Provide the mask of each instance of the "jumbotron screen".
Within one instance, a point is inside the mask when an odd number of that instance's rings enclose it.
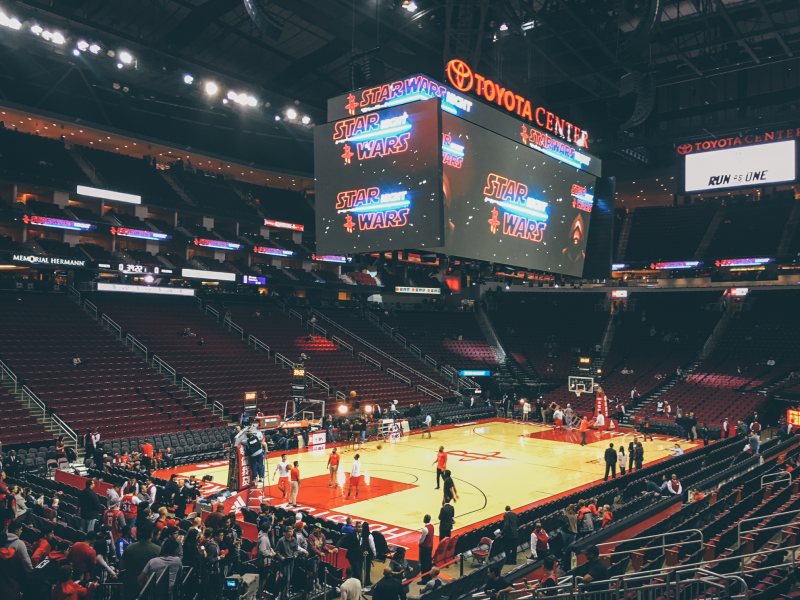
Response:
[[[576,276],[582,276],[595,184],[594,176],[531,148],[449,114],[442,114],[442,151],[444,168],[445,236],[444,246],[449,254]]]
[[[315,127],[316,224],[318,253],[337,255],[388,249],[433,247],[442,245],[443,227],[441,178],[442,174],[441,131],[439,99],[432,99],[369,112]]]

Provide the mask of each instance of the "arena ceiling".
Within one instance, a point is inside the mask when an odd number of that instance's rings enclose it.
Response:
[[[261,166],[308,174],[312,172],[311,125],[324,120],[325,99],[357,86],[418,72],[442,79],[445,61],[457,57],[468,61],[474,69],[560,113],[590,132],[592,149],[605,158],[619,158],[642,166],[674,155],[674,143],[748,129],[797,122],[800,85],[800,0],[412,0],[387,0],[249,0],[259,13],[261,27],[256,26],[243,0],[141,0],[133,3],[102,0],[27,1],[2,5],[4,13],[23,22],[19,31],[0,27],[0,103],[95,122],[105,127],[204,148]],[[209,80],[256,97],[257,107],[224,106],[205,95],[199,83]],[[118,69],[117,60],[98,61],[84,52],[72,55],[76,42],[98,40],[105,51],[127,49],[136,60]],[[34,23],[60,30],[67,39],[59,48],[28,33]],[[286,110],[297,110],[297,122],[287,122]],[[192,74],[195,85],[184,84],[184,74]],[[305,126],[299,121],[306,114],[311,122]]]

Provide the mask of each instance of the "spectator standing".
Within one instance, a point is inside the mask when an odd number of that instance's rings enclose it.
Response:
[[[549,549],[549,536],[542,526],[542,522],[536,521],[530,540],[531,558],[536,560],[540,554],[545,556]]]
[[[51,598],[53,600],[77,600],[78,597],[83,597],[87,596],[88,590],[72,580],[73,574],[73,568],[69,565],[64,565],[59,569],[58,576],[58,581],[54,586]]]
[[[143,587],[152,574],[157,580],[166,570],[169,580],[169,590],[171,592],[175,585],[177,578],[182,572],[182,563],[177,554],[181,544],[174,538],[168,538],[161,547],[160,555],[149,560],[140,574],[137,579],[138,585]]]
[[[383,578],[372,588],[372,596],[373,600],[406,600],[406,593],[400,581],[396,579],[390,566],[384,567]]]
[[[345,573],[345,580],[340,587],[340,594],[341,600],[361,600],[361,590],[362,588],[360,580],[354,576],[354,572],[352,567],[347,567]]]
[[[454,507],[451,505],[449,500],[446,500],[441,509],[439,515],[439,541],[451,536],[452,529],[454,522]]]
[[[628,456],[626,455],[624,445],[621,444],[619,448],[618,457],[618,463],[620,472],[620,476],[625,476],[626,465],[628,460]]]
[[[430,577],[428,573],[431,570],[432,564],[434,529],[431,523],[431,516],[426,514],[423,519],[424,525],[421,531],[420,537],[418,541],[419,553],[420,573],[424,574],[421,580],[422,583],[427,583]]]
[[[361,524],[360,521],[357,525],[340,538],[336,546],[345,550],[346,554],[346,558],[360,582],[362,561],[361,548],[362,543],[361,538]],[[342,529],[344,534],[345,525]]]
[[[512,511],[510,506],[506,506],[503,518],[503,524],[502,535],[504,542],[506,558],[506,564],[516,565],[516,560],[517,548],[519,544],[519,534],[518,529],[519,519],[517,514]]]
[[[143,466],[149,471],[152,467],[152,462],[154,450],[154,446],[153,446],[148,439],[141,447],[142,459]]]
[[[103,510],[98,494],[94,492],[95,483],[94,480],[87,480],[84,489],[78,495],[78,505],[80,512],[82,531],[87,532],[93,531],[97,520],[101,517]]]
[[[286,586],[285,592],[288,598],[290,594],[295,561],[298,555],[298,545],[293,526],[289,526],[285,528],[284,536],[277,543],[275,549],[280,558]]]
[[[610,443],[608,448],[605,451],[604,458],[606,467],[605,470],[604,481],[608,481],[609,469],[611,472],[611,477],[613,480],[616,476],[616,467],[619,459],[617,453],[614,449],[614,444]]]
[[[158,557],[162,549],[152,541],[154,527],[148,523],[144,523],[137,527],[137,542],[130,545],[125,549],[121,559],[120,568],[124,570],[123,589],[123,599],[128,600],[138,598],[142,588],[138,582],[139,576],[151,559]]]
[[[82,579],[88,579],[91,575],[96,563],[97,556],[93,546],[96,536],[94,530],[84,534],[82,539],[72,545],[68,555],[75,574]]]
[[[507,597],[509,592],[513,591],[513,586],[507,578],[501,576],[501,571],[502,567],[498,563],[489,567],[488,576],[489,581],[485,584],[484,589],[487,596],[493,600],[501,600]]]
[[[576,505],[572,504],[565,508],[561,516],[561,527],[562,547],[565,549],[575,541],[578,531],[578,517],[575,506]]]
[[[2,546],[3,549],[13,549],[17,556],[25,573],[30,573],[33,567],[25,544],[20,538],[22,532],[23,526],[21,522],[11,522],[8,527],[8,531],[5,543]]]

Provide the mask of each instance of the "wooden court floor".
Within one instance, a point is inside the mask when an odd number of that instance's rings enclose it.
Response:
[[[590,431],[587,446],[579,446],[579,433],[554,430],[550,427],[516,422],[495,421],[435,431],[430,439],[419,434],[404,437],[392,443],[382,442],[382,449],[377,450],[378,442],[369,442],[359,449],[338,448],[342,457],[338,479],[339,487],[331,488],[326,464],[330,449],[311,450],[289,455],[289,461],[298,460],[302,481],[298,501],[301,505],[380,522],[411,530],[418,530],[426,513],[431,515],[435,524],[442,501],[442,490],[436,490],[436,468],[434,464],[439,446],[444,446],[460,498],[455,504],[456,520],[455,531],[501,515],[507,505],[517,509],[601,480],[604,474],[603,453],[610,443],[627,446],[634,436],[626,432],[600,434]],[[666,450],[678,441],[686,452],[699,445],[668,438],[644,442],[645,465],[672,455]],[[360,453],[363,473],[368,483],[362,483],[358,499],[346,497],[350,469],[354,455]],[[221,484],[227,481],[227,465],[186,467],[177,470],[182,475],[193,473],[199,477],[210,473]],[[274,485],[266,491],[276,505],[283,503],[281,492]],[[271,480],[278,459],[270,456],[268,466]]]

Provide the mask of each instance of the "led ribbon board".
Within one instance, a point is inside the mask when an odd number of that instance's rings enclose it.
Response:
[[[703,265],[703,262],[699,261],[679,261],[675,262],[667,262],[651,263],[650,268],[658,270],[689,269],[696,268]]]
[[[224,250],[241,250],[244,248],[243,244],[232,243],[219,240],[199,239],[195,237],[194,244],[198,246],[209,247]]]
[[[149,287],[151,286],[145,286],[97,282],[97,291],[102,291],[132,293],[158,295],[181,296],[195,296],[195,290],[191,288]]]
[[[487,184],[483,191],[485,202],[495,205],[492,209],[492,218],[488,221],[492,235],[496,234],[502,223],[502,233],[509,236],[518,237],[536,242],[542,242],[548,219],[547,209],[548,203],[527,196],[528,192],[528,186],[496,174],[490,173],[487,178]],[[499,212],[498,207],[502,209],[502,222],[498,220]]]
[[[774,262],[775,258],[744,258],[742,259],[730,259],[718,260],[715,262],[715,266],[720,267],[730,267],[753,266],[765,265]]]
[[[128,237],[140,239],[159,241],[167,241],[173,238],[170,235],[158,232],[154,232],[146,230],[141,230],[119,227],[120,228],[112,227],[111,230],[112,235]]]
[[[254,252],[261,254],[288,257],[294,256],[296,252],[290,250],[267,247],[259,247],[254,247]]]
[[[629,264],[619,263],[614,263],[616,264],[612,264],[612,271],[622,271],[627,269],[631,266]]]
[[[304,225],[272,220],[268,219],[264,219],[264,226],[266,226],[302,232],[304,231]]]
[[[87,260],[68,258],[63,258],[48,256],[42,256],[23,254],[12,254],[10,259],[14,262],[19,262],[28,263],[36,265],[56,266],[86,267]]]
[[[459,373],[460,376],[473,377],[486,377],[491,376],[491,371],[485,370],[460,370]]]
[[[312,255],[312,260],[317,261],[325,262],[346,263],[350,262],[351,258],[345,256],[331,255]]]
[[[81,195],[115,201],[136,204],[141,204],[141,196],[137,195],[124,193],[78,185],[77,188],[77,193]]]
[[[87,231],[95,229],[97,228],[93,224],[54,218],[37,216],[31,216],[25,215],[23,218],[23,222],[30,225],[37,225],[52,228],[81,231]]]
[[[181,276],[185,278],[189,278],[216,281],[236,281],[236,276],[234,273],[222,272],[207,271],[191,269],[182,269]]]

